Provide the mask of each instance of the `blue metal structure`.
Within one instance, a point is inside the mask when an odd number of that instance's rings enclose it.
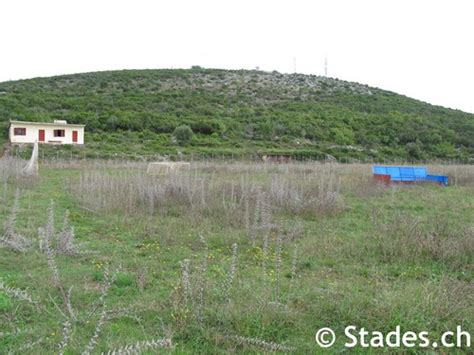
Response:
[[[429,175],[426,167],[393,166],[373,166],[373,175],[390,175],[390,180],[393,182],[422,182],[420,181],[434,182],[444,186],[448,186],[448,176],[436,175]]]

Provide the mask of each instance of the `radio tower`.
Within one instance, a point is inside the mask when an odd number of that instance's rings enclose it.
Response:
[[[296,73],[296,57],[294,57],[293,60],[294,73]]]
[[[324,68],[325,76],[326,78],[328,75],[328,70],[327,72],[328,67],[328,63],[327,56],[325,58]]]

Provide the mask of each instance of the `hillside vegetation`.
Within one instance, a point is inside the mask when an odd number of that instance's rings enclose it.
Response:
[[[403,159],[418,160],[437,158],[471,160],[474,152],[474,115],[427,104],[404,96],[359,84],[322,77],[297,74],[281,74],[277,72],[216,70],[197,67],[186,70],[132,70],[79,74],[0,83],[0,114],[1,140],[6,140],[8,120],[50,121],[54,119],[66,119],[72,123],[87,124],[86,147],[82,149],[69,147],[70,153],[89,156],[178,154],[219,155],[291,154],[296,157],[322,158],[330,155],[339,158]],[[173,136],[174,129],[183,125],[189,126],[194,133],[191,139],[180,140]]]

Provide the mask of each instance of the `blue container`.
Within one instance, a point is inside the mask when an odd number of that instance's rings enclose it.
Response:
[[[391,181],[396,182],[419,182],[421,181],[434,182],[444,186],[448,186],[448,176],[434,175],[429,175],[426,167],[393,166],[373,166],[373,174],[377,175],[378,174],[390,175]]]

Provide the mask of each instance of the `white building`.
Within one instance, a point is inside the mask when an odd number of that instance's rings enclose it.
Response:
[[[52,123],[42,122],[34,122],[14,121],[10,120],[9,133],[10,142],[18,144],[25,143],[35,143],[37,140],[39,143],[54,144],[71,144],[84,145],[84,125],[72,124],[67,124],[67,122],[62,120],[56,120]]]

